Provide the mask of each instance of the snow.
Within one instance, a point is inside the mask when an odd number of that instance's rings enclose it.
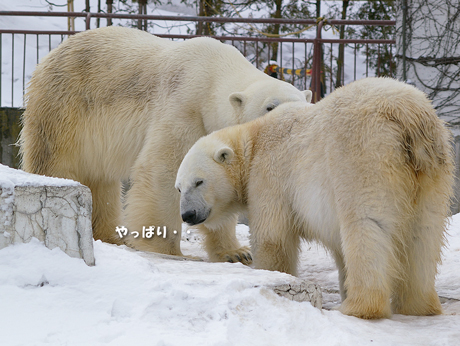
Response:
[[[460,214],[453,216],[449,232],[449,245],[446,249],[437,282],[437,289],[440,295],[451,299],[443,304],[445,315],[430,317],[420,317],[396,315],[387,320],[367,321],[343,315],[333,309],[337,307],[338,293],[325,294],[323,298],[328,309],[318,310],[306,302],[298,303],[278,296],[264,285],[290,279],[288,274],[253,269],[238,263],[214,263],[191,261],[178,261],[132,251],[124,246],[117,246],[94,241],[96,267],[88,267],[82,260],[69,257],[57,248],[50,250],[36,239],[27,244],[16,244],[0,250],[0,345],[234,345],[243,342],[247,345],[428,345],[458,345],[460,336]],[[321,247],[305,243],[302,248],[300,277],[321,284],[326,292],[333,292],[338,289],[337,273],[331,259]],[[192,230],[191,234],[183,237],[182,248],[186,255],[205,258],[197,233]],[[247,245],[249,233],[247,226],[239,225],[237,231],[242,244]]]
[[[13,217],[13,203],[15,198],[14,189],[17,186],[81,186],[81,184],[72,180],[67,179],[47,177],[28,173],[21,170],[14,169],[4,165],[0,164],[0,211],[4,212],[5,221],[4,225],[10,225]]]
[[[11,168],[7,166],[0,164],[0,187],[9,190],[14,189],[15,186],[77,186],[82,185],[75,181],[68,179],[49,177],[28,173],[21,170]]]

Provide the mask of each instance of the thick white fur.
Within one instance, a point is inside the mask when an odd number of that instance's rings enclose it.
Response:
[[[388,317],[393,313],[417,315],[441,314],[441,307],[434,285],[437,265],[440,261],[452,189],[453,171],[451,136],[424,94],[413,87],[391,79],[369,78],[352,83],[337,90],[315,105],[292,104],[284,105],[262,118],[213,133],[199,140],[185,157],[179,169],[175,186],[181,190],[181,211],[195,209],[195,200],[201,200],[201,210],[206,210],[205,227],[216,227],[236,211],[248,210],[251,234],[251,243],[256,267],[296,274],[300,238],[318,241],[328,248],[337,263],[342,299],[341,311],[346,314],[370,319]],[[226,160],[215,160],[215,154],[221,150],[227,151]],[[193,185],[197,179],[203,181],[197,188]]]
[[[23,118],[23,129],[20,142],[24,169],[30,172],[74,179],[90,187],[93,195],[93,229],[95,238],[114,243],[121,243],[114,227],[124,224],[131,231],[141,232],[143,226],[167,226],[168,238],[130,239],[128,244],[139,249],[177,255],[181,255],[180,246],[181,217],[179,211],[179,195],[174,189],[174,179],[182,158],[197,139],[217,129],[249,121],[266,113],[269,106],[294,101],[308,102],[312,92],[302,92],[287,83],[272,78],[259,71],[234,48],[209,38],[199,38],[178,42],[162,39],[138,30],[118,27],[108,27],[84,32],[71,37],[54,50],[37,66],[27,92],[27,106]],[[127,195],[125,221],[121,219],[120,180],[130,178],[132,186]],[[233,240],[231,251],[236,251],[240,247],[234,235],[235,218],[225,229]],[[218,256],[210,249],[211,257],[217,260],[227,260],[226,256]],[[174,237],[173,230],[179,231],[179,235]]]

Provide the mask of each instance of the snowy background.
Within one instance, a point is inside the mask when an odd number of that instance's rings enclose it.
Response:
[[[444,315],[432,317],[420,317],[396,315],[387,320],[366,321],[344,315],[334,310],[339,304],[337,271],[331,257],[319,245],[303,243],[300,261],[299,277],[320,284],[323,289],[323,311],[314,308],[308,303],[297,303],[278,296],[262,286],[288,279],[286,274],[257,270],[234,263],[215,263],[167,260],[98,241],[94,242],[96,267],[87,267],[82,260],[70,258],[58,249],[50,250],[37,240],[27,244],[19,244],[0,250],[0,346],[61,345],[153,345],[157,346],[176,345],[323,345],[353,346],[357,345],[460,346],[460,213],[451,218],[448,240],[436,284],[437,290],[443,301]],[[1,17],[0,27],[11,29],[66,29],[66,18]],[[44,0],[0,0],[0,10],[47,10],[48,6]],[[184,232],[182,247],[184,254],[206,259],[198,234]],[[21,76],[13,88],[7,78],[2,79],[2,100],[13,97],[22,105]],[[38,55],[27,56],[27,76],[31,73],[37,61],[47,53],[49,41],[38,42],[41,48]],[[247,226],[238,225],[238,237],[243,245],[249,245]],[[2,75],[6,73],[13,60],[2,60]],[[82,11],[83,1],[76,1],[75,11]],[[172,7],[157,10],[175,13]],[[83,21],[77,21],[77,30],[82,30]],[[27,41],[27,46],[36,47],[36,42]],[[20,61],[15,63],[16,68],[21,65]],[[8,45],[6,38],[1,43]]]

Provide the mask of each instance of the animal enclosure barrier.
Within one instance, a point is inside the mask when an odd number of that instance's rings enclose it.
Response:
[[[395,74],[395,66],[393,53],[395,40],[371,40],[355,39],[339,40],[329,30],[323,39],[324,27],[348,25],[357,26],[395,26],[395,21],[381,20],[365,21],[298,19],[281,19],[229,18],[189,16],[168,16],[67,12],[38,12],[0,11],[0,18],[4,16],[25,17],[49,17],[76,18],[76,26],[87,30],[95,27],[95,19],[106,18],[117,24],[136,26],[132,23],[138,20],[148,21],[152,33],[160,37],[178,40],[188,39],[198,36],[188,33],[198,23],[215,23],[239,26],[247,24],[252,26],[268,24],[301,25],[308,29],[291,37],[267,37],[250,30],[243,35],[217,35],[212,37],[235,46],[258,68],[262,70],[268,65],[274,62],[278,68],[277,78],[283,79],[301,89],[312,89],[315,103],[324,95],[333,91],[336,87],[337,61],[339,45],[345,45],[345,54],[340,84],[345,84],[363,77]],[[0,30],[0,107],[24,107],[23,96],[35,66],[46,54],[70,35],[79,31],[33,30],[12,28]],[[177,32],[177,25],[187,28],[186,33]],[[274,49],[277,53],[275,61],[272,60]]]

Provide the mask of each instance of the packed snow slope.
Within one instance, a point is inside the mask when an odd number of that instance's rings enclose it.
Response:
[[[460,213],[452,218],[448,236],[449,244],[445,251],[437,282],[438,293],[443,297],[444,316],[422,317],[395,315],[389,320],[369,321],[343,315],[335,309],[339,303],[337,272],[330,257],[320,246],[304,243],[302,247],[300,277],[320,284],[323,289],[324,309],[320,311],[307,302],[299,303],[280,297],[264,286],[288,279],[286,274],[253,269],[237,263],[214,263],[166,259],[158,256],[147,256],[124,247],[95,242],[96,267],[88,267],[82,260],[69,257],[58,249],[50,250],[36,240],[26,244],[17,244],[0,250],[0,346],[31,345],[234,345],[242,343],[246,345],[382,345],[426,345],[459,346],[460,335]],[[183,231],[183,253],[207,259],[197,233]],[[239,224],[238,237],[243,244],[248,244],[248,227]]]

